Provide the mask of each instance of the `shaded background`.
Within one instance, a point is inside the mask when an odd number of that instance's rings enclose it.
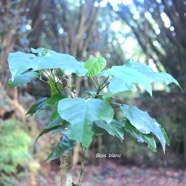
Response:
[[[7,89],[7,83],[10,76],[7,61],[8,53],[19,50],[25,52],[29,52],[31,47],[34,48],[42,47],[51,49],[59,52],[71,54],[81,61],[86,61],[89,57],[93,55],[97,56],[101,55],[106,58],[108,68],[112,65],[122,65],[126,59],[132,58],[136,61],[150,65],[156,71],[166,71],[179,81],[184,91],[186,83],[186,6],[185,0],[117,0],[113,1],[101,0],[39,0],[1,0],[0,3],[0,185],[19,185],[19,183],[31,185],[38,185],[38,181],[47,185],[45,178],[49,170],[58,171],[58,161],[53,161],[47,165],[43,162],[53,147],[56,142],[56,137],[49,134],[45,135],[38,143],[36,150],[33,149],[33,143],[35,138],[47,123],[47,120],[50,115],[50,111],[37,114],[32,118],[25,118],[24,114],[29,107],[36,100],[43,96],[49,96],[49,88],[37,81],[33,81],[26,86],[12,90]],[[90,150],[87,155],[87,163],[91,166],[102,165],[103,160],[95,158],[96,153],[122,153],[122,158],[113,161],[118,165],[115,167],[134,165],[145,167],[167,168],[173,168],[180,169],[185,167],[186,163],[186,94],[173,86],[166,87],[158,85],[153,85],[154,89],[153,98],[143,92],[118,94],[118,99],[129,104],[135,104],[144,110],[147,110],[151,116],[156,118],[166,129],[171,142],[171,146],[167,148],[166,154],[159,148],[157,153],[150,152],[144,145],[138,144],[133,139],[126,136],[123,144],[115,139],[106,134],[93,143]],[[82,91],[89,87],[85,79],[75,79],[74,83],[78,94],[81,95]],[[60,178],[56,177],[54,181],[58,182]],[[49,139],[51,143],[46,143]]]

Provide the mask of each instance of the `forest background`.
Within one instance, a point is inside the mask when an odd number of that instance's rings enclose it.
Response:
[[[28,178],[34,182],[34,176],[40,174],[45,174],[40,170],[42,166],[46,166],[43,162],[47,155],[52,149],[56,139],[50,135],[45,135],[38,143],[36,151],[33,150],[33,146],[34,140],[45,125],[50,114],[50,110],[39,115],[37,113],[32,119],[25,117],[26,110],[32,105],[33,101],[45,96],[49,96],[49,87],[35,80],[22,88],[18,88],[11,90],[7,88],[7,84],[10,77],[7,60],[9,52],[20,51],[29,52],[31,47],[36,48],[42,47],[54,50],[59,52],[71,54],[80,61],[85,61],[92,56],[102,56],[106,58],[108,66],[123,64],[128,59],[132,59],[136,61],[150,65],[156,71],[166,71],[179,81],[184,91],[186,83],[186,5],[184,0],[117,0],[113,1],[101,0],[39,0],[1,0],[0,3],[0,171],[2,178],[6,180],[8,175],[15,182]],[[87,158],[87,163],[95,165],[99,164],[101,160],[95,157],[95,153],[121,153],[123,157],[114,161],[120,165],[136,165],[146,167],[163,167],[184,168],[186,162],[186,94],[174,86],[164,87],[161,85],[154,85],[154,92],[152,97],[143,92],[127,93],[118,95],[118,99],[123,100],[131,104],[136,104],[141,108],[148,111],[152,117],[154,117],[166,128],[171,144],[164,155],[160,148],[157,153],[150,152],[145,146],[139,144],[132,139],[124,141],[123,144],[111,137],[105,135],[93,143]],[[89,86],[86,79],[78,79],[73,81],[77,94],[81,95],[82,91]],[[54,167],[58,165],[58,161],[50,162]],[[75,165],[78,157],[74,157]],[[49,139],[51,143],[46,143]]]

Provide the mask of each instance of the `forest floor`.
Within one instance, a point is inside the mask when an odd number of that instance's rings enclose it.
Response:
[[[83,186],[186,186],[186,170],[181,169],[163,168],[150,168],[145,167],[145,168],[129,165],[119,165],[111,161],[105,161],[96,166],[94,165],[87,165],[85,169],[85,174],[83,184]],[[38,176],[36,176],[27,182],[26,186],[60,186],[60,182],[59,169],[54,169],[48,165],[43,168],[44,172]],[[74,182],[77,183],[78,181],[78,177],[80,166],[76,166],[73,168]]]

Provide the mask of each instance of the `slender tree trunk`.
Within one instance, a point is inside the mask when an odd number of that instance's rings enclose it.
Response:
[[[76,144],[75,148],[74,146],[73,157],[73,166],[76,165],[77,165],[79,159],[79,155],[80,149],[81,147],[79,142],[78,144]]]
[[[85,150],[82,146],[81,160],[81,166],[80,173],[79,177],[78,186],[82,186],[84,176],[85,166],[85,158],[86,148]]]
[[[71,170],[72,162],[72,153],[70,152],[68,153],[62,157],[60,159],[61,176],[61,186],[72,186],[72,174]]]
[[[72,164],[72,152],[70,152],[66,154],[60,158],[61,177],[61,186],[72,186],[72,174],[71,170]],[[63,86],[62,91],[69,97],[75,97],[75,96],[71,91],[71,86],[72,78],[71,80],[72,76],[70,75],[63,75],[62,78],[62,88]]]

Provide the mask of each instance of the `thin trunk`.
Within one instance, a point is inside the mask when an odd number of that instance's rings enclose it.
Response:
[[[74,150],[73,153],[74,151],[73,156],[73,166],[76,165],[77,165],[79,159],[80,145],[79,143],[75,145],[77,146],[74,147]]]
[[[71,170],[72,164],[72,152],[68,152],[68,153],[61,157],[60,160],[61,176],[61,186],[72,186],[72,174]],[[62,89],[67,96],[70,97],[75,97],[71,95],[73,94],[72,93],[70,87],[71,89],[71,85],[72,79],[71,81],[72,76],[70,75],[63,75],[62,78],[62,87],[63,87]]]
[[[72,162],[72,153],[70,152],[68,153],[62,157],[60,159],[61,176],[61,186],[72,186],[72,174],[71,170]]]
[[[85,155],[86,149],[85,149],[82,147],[81,161],[81,167],[79,179],[78,186],[82,186],[83,178],[84,178],[85,164]]]

